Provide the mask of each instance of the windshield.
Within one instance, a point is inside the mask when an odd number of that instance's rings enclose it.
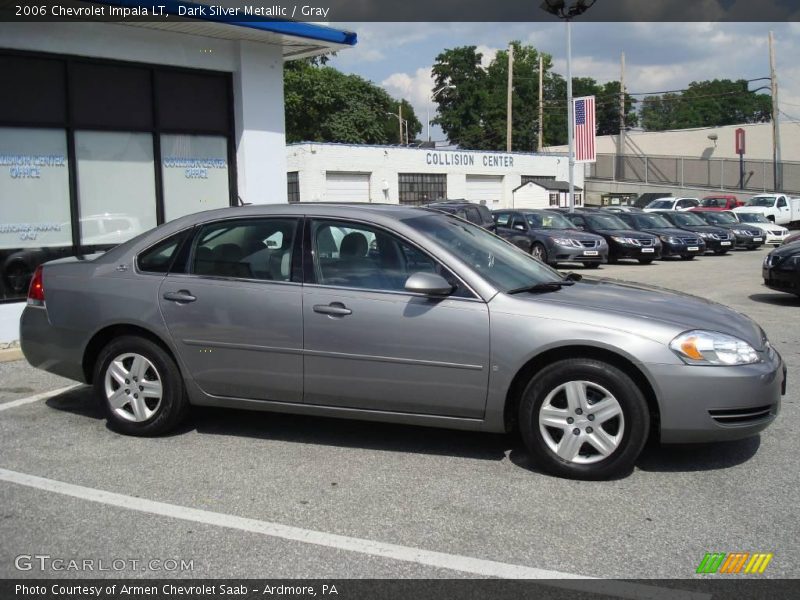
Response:
[[[676,212],[670,216],[677,226],[701,226],[708,224],[698,215],[686,212]]]
[[[665,218],[659,215],[644,214],[634,216],[637,226],[641,228],[654,228],[656,229],[669,228],[673,227]]]
[[[776,197],[766,196],[757,196],[750,199],[746,204],[749,206],[774,207],[776,201]]]
[[[738,222],[732,215],[722,212],[708,212],[704,214],[706,221],[715,224],[733,224]]]
[[[575,228],[574,224],[561,215],[550,213],[526,213],[525,216],[530,227],[544,229],[573,229]]]
[[[671,209],[675,201],[673,200],[654,200],[648,204],[646,208],[653,209]]]
[[[550,282],[561,282],[563,278],[560,274],[509,243],[479,227],[444,215],[430,215],[403,220],[404,223],[441,246],[462,260],[496,288],[504,292],[527,286]]]
[[[771,223],[762,213],[757,213],[737,212],[738,218],[740,222],[749,223]]]
[[[593,229],[621,230],[630,229],[630,227],[623,221],[617,217],[612,215],[604,215],[586,214],[585,219]]]

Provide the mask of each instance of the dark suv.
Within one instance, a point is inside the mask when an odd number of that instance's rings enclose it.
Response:
[[[496,234],[548,264],[554,266],[561,262],[578,262],[589,268],[595,268],[607,260],[608,246],[604,238],[598,235],[580,231],[567,219],[562,214],[545,210],[520,209],[522,210],[501,210],[493,211],[493,216],[497,227]]]
[[[446,213],[455,215],[490,231],[495,232],[495,223],[491,212],[486,206],[466,200],[444,200],[425,205],[426,207],[438,210]]]
[[[611,213],[601,212],[577,211],[573,213],[561,213],[579,228],[585,231],[598,234],[605,238],[609,246],[608,263],[614,263],[621,259],[636,259],[642,264],[648,264],[661,257],[661,242],[657,236],[639,231],[633,229],[616,215]]]

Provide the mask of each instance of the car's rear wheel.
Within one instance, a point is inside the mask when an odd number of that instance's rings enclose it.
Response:
[[[583,264],[585,268],[594,269],[595,269],[599,268],[600,264],[599,262],[584,262]]]
[[[605,479],[630,472],[647,439],[650,425],[649,409],[643,393],[629,376],[609,363],[592,359],[567,359],[551,364],[540,371],[528,384],[520,401],[519,418],[521,434],[534,462],[546,472],[563,477],[592,480]]]
[[[171,356],[158,345],[147,339],[137,336],[123,336],[112,341],[102,350],[96,363],[93,382],[96,394],[104,407],[110,428],[130,435],[151,436],[162,434],[175,427],[184,417],[188,408],[182,377],[178,368]]]
[[[537,242],[532,245],[530,253],[535,258],[548,265],[548,254],[546,249],[543,244]]]

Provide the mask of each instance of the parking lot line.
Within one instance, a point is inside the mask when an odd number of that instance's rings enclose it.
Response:
[[[130,510],[189,521],[315,545],[478,575],[484,577],[522,579],[545,579],[548,586],[607,594],[618,597],[639,599],[682,598],[694,600],[707,599],[711,595],[633,583],[599,580],[579,575],[428,550],[300,528],[292,526],[160,502],[82,486],[0,468],[0,481]]]
[[[63,393],[80,386],[81,384],[75,384],[71,385],[46,392],[8,402],[4,403],[0,403],[0,411],[11,409],[20,406],[49,398]]]

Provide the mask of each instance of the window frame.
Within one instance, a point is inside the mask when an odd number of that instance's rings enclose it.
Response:
[[[435,202],[442,198],[447,198],[447,173],[421,173],[405,172],[397,174],[398,190],[398,204],[406,206],[420,206]],[[413,200],[404,200],[404,194],[412,194],[418,197]],[[431,192],[428,200],[419,199],[418,195]],[[418,189],[404,189],[408,186],[418,186]],[[415,178],[412,180],[408,180],[404,181],[404,178]]]
[[[460,300],[485,303],[478,293],[454,270],[435,257],[430,252],[400,233],[372,222],[348,217],[340,218],[329,216],[306,216],[304,220],[302,249],[303,255],[303,285],[318,288],[336,290],[344,290],[358,292],[387,294],[425,298],[431,299],[430,295],[404,290],[392,290],[376,288],[353,287],[324,284],[316,282],[315,255],[312,234],[312,222],[334,222],[340,224],[353,224],[355,228],[362,227],[379,231],[409,246],[429,259],[448,273],[457,281],[464,295],[455,295],[457,290],[444,298],[451,300]]]
[[[184,273],[180,275],[207,280],[284,285],[303,285],[302,274],[303,236],[303,215],[289,214],[286,215],[271,215],[265,216],[261,215],[232,217],[199,223],[193,226],[195,230],[189,238],[189,248],[186,258]],[[290,263],[290,279],[286,281],[221,275],[200,274],[193,272],[196,248],[203,231],[208,227],[228,223],[263,221],[265,220],[295,220],[295,228],[292,246],[292,257]],[[176,256],[180,254],[180,250]]]

